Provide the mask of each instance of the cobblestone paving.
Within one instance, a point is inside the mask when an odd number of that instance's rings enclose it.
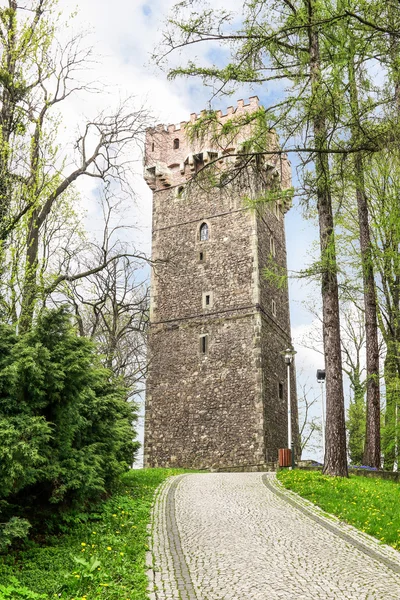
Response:
[[[153,589],[150,594],[151,600],[343,600],[400,600],[400,554],[393,549],[379,544],[376,540],[325,514],[308,502],[282,488],[272,474],[250,473],[223,473],[217,474],[190,474],[168,480],[159,491],[153,514],[152,539],[153,563]]]

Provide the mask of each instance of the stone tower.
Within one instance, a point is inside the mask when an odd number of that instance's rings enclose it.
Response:
[[[286,270],[284,216],[289,207],[288,202],[275,203],[256,211],[245,207],[243,198],[255,195],[255,188],[269,187],[264,183],[254,185],[254,177],[233,179],[227,186],[215,184],[203,185],[199,173],[207,173],[207,165],[224,172],[228,163],[234,170],[242,144],[251,133],[250,125],[233,134],[222,146],[206,135],[190,142],[186,121],[178,125],[158,126],[148,131],[146,141],[145,178],[153,192],[152,271],[149,343],[149,371],[146,400],[144,462],[147,467],[224,467],[261,465],[277,459],[278,448],[287,447],[287,392],[286,367],[281,354],[291,343],[288,290],[275,287],[264,275],[263,269],[270,260]],[[260,170],[269,177],[261,179],[285,189],[291,187],[291,169],[286,155],[267,155]],[[252,97],[248,106],[240,99],[236,108],[229,107],[226,115],[217,112],[218,124],[222,125],[259,110],[258,97]],[[295,390],[292,399],[293,431],[297,432],[297,406]],[[271,149],[278,149],[276,135],[271,133]],[[191,114],[191,123],[198,122],[199,116]]]

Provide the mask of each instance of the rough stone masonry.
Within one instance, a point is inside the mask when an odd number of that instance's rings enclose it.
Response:
[[[149,343],[149,372],[146,397],[144,461],[147,467],[215,468],[239,466],[250,468],[277,459],[278,448],[287,447],[287,385],[286,368],[281,352],[291,345],[288,286],[278,287],[264,276],[264,267],[273,265],[286,271],[286,254],[284,216],[291,204],[285,198],[256,210],[247,206],[244,200],[257,198],[269,189],[288,189],[291,185],[291,167],[286,155],[280,153],[276,133],[270,132],[267,146],[278,153],[248,160],[245,156],[245,142],[254,135],[254,122],[240,128],[235,126],[241,118],[260,112],[258,97],[251,97],[248,106],[240,99],[236,108],[230,107],[225,115],[220,111],[213,115],[213,125],[194,136],[193,125],[204,121],[208,113],[192,114],[190,122],[166,127],[160,125],[148,131],[146,139],[145,178],[153,192],[152,269]],[[292,425],[295,436],[298,430],[294,372],[292,368]],[[224,127],[227,132],[222,139],[214,126]]]

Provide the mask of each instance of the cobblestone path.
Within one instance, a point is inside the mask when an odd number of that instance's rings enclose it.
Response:
[[[159,492],[153,514],[152,536],[153,566],[150,599],[155,600],[290,600],[344,599],[365,600],[369,599],[400,600],[400,554],[391,548],[381,545],[372,538],[333,518],[279,485],[274,475],[257,473],[187,474],[168,480]]]

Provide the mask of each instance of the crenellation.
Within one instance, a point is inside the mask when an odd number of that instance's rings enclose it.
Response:
[[[253,97],[249,97],[249,104],[252,109],[258,109],[259,107],[259,100],[258,96],[251,96]]]

